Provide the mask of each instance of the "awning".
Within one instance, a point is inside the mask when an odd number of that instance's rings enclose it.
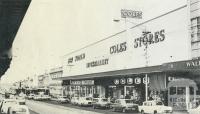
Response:
[[[163,72],[163,68],[162,65],[158,65],[158,66],[145,67],[139,68],[129,69],[119,70],[113,71],[103,72],[97,73],[87,74],[81,75],[71,76],[61,77],[58,79],[65,80],[81,79],[95,78],[102,77],[120,76],[121,75],[125,76],[123,75],[138,74],[154,73],[158,72],[156,73],[161,72]]]

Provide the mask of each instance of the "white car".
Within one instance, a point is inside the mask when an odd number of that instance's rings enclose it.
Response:
[[[139,106],[139,112],[140,110],[141,114],[148,113],[154,114],[161,113],[172,113],[173,112],[172,107],[167,106],[163,106],[165,105],[160,101],[144,101],[142,106]]]
[[[90,97],[80,97],[79,100],[78,105],[83,106],[92,106],[92,98]]]
[[[200,104],[198,107],[191,109],[188,110],[189,114],[200,114]]]
[[[71,104],[74,105],[78,105],[79,101],[79,97],[72,97],[71,100]]]
[[[8,109],[8,114],[30,114],[28,107],[24,105],[14,105]]]
[[[33,99],[36,100],[42,100],[42,96],[40,95],[35,95]]]
[[[33,99],[35,95],[33,94],[29,94],[27,98],[29,99]]]
[[[67,96],[58,96],[57,101],[57,102],[62,103],[69,103],[69,98],[68,100]]]
[[[17,105],[19,103],[14,99],[5,99],[1,102],[0,109],[1,113],[7,113],[8,112],[8,108],[14,105]]]

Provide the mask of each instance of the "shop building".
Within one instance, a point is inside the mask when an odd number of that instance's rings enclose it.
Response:
[[[65,94],[62,92],[64,91],[64,87],[62,85],[62,81],[60,80],[55,80],[58,78],[62,76],[63,72],[62,67],[56,67],[58,68],[54,68],[50,69],[49,74],[50,75],[49,86],[50,95],[54,97],[60,96]]]
[[[187,91],[198,90],[198,82],[194,81],[199,75],[199,59],[191,53],[195,52],[191,48],[193,44],[191,42],[191,36],[188,25],[191,19],[188,13],[190,7],[186,1],[184,5],[177,5],[176,8],[159,15],[151,19],[145,20],[141,20],[141,22],[127,30],[125,30],[110,36],[100,41],[87,46],[64,56],[63,67],[63,75],[57,79],[63,80],[63,85],[69,93],[69,95],[76,96],[108,97],[119,98],[129,98],[133,99],[140,104],[144,101],[147,93],[148,97],[148,100],[162,100],[165,104],[173,107],[178,110],[183,110],[188,109],[190,101],[189,98],[190,98],[189,94],[186,95],[182,92],[182,96],[186,99],[181,101],[186,107],[178,108],[174,106],[180,104],[179,100],[172,100],[168,97],[175,97],[168,94],[173,86],[173,81],[185,79],[186,80],[193,80],[196,85],[194,84],[191,89],[190,85],[180,90],[180,88],[176,88],[176,92],[179,91]],[[139,29],[145,27],[145,30]],[[145,88],[148,88],[146,93]],[[191,58],[197,58],[194,60]],[[182,87],[181,83],[179,87]]]

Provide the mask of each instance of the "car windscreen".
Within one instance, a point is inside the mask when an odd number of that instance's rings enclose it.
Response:
[[[27,103],[23,102],[19,102],[19,105],[25,105]]]
[[[92,98],[86,98],[86,100],[92,100]]]
[[[103,102],[107,102],[109,100],[107,99],[102,99]]]
[[[133,100],[125,100],[126,103],[133,103]]]
[[[157,102],[156,105],[163,105],[163,103],[161,102]]]

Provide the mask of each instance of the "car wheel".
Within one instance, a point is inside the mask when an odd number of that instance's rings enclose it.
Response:
[[[125,113],[126,111],[125,107],[124,109],[123,107],[122,112]]]
[[[144,110],[141,110],[141,114],[144,114]]]
[[[154,114],[157,114],[157,110],[154,110]]]

